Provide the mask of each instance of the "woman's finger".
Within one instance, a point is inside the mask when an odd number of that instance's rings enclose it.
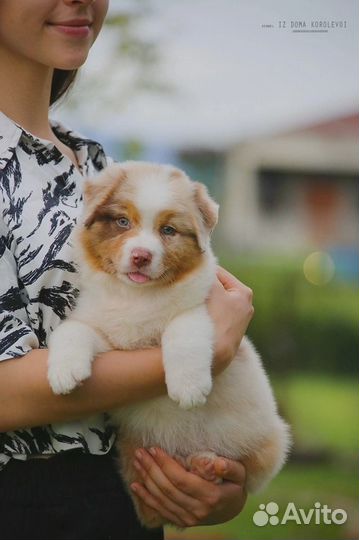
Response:
[[[251,289],[222,267],[217,267],[217,277],[226,291],[233,291],[240,292],[246,295],[249,301],[252,301],[253,295],[253,291]]]
[[[246,470],[244,466],[241,462],[220,457],[215,460],[214,464],[216,473],[216,474],[223,479],[242,486],[245,486],[246,478]]]
[[[241,282],[233,275],[221,266],[218,266],[217,269],[216,274],[218,279],[226,290],[237,289],[245,285]]]
[[[165,476],[180,493],[188,496],[188,502],[193,505],[195,505],[200,501],[205,501],[214,494],[208,492],[208,485],[212,485],[212,484],[202,478],[196,474],[187,471],[165,452],[160,448],[155,448],[150,451],[155,451],[154,456],[156,463]],[[188,508],[196,510],[196,506]],[[214,491],[217,486],[213,485],[213,489]]]
[[[137,482],[132,484],[131,485],[131,489],[135,494],[138,497],[149,507],[155,510],[165,519],[170,523],[173,523],[179,527],[183,527],[186,525],[174,514],[173,514],[165,508],[163,506],[146,488],[146,487]]]
[[[166,512],[170,513],[175,516],[184,523],[191,522],[193,521],[195,516],[190,513],[187,509],[174,502],[164,493],[163,493],[161,489],[151,477],[151,476],[139,463],[135,461],[135,466],[137,470],[140,474],[143,480],[145,486],[147,490],[156,501],[164,508]]]
[[[140,449],[136,451],[136,457],[147,475],[151,478],[165,496],[178,505],[189,510],[196,507],[196,493],[191,494],[191,481],[189,486],[188,484],[191,479],[193,483],[192,477],[195,481],[200,478],[188,472],[180,465],[161,450],[157,449],[151,449],[152,455],[144,449]]]

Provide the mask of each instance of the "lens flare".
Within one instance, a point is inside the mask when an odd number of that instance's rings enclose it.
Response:
[[[325,285],[331,281],[335,273],[335,266],[334,262],[332,258],[329,254],[325,252],[318,251],[310,254],[305,260],[303,266],[303,271],[305,276],[308,281],[314,285]]]

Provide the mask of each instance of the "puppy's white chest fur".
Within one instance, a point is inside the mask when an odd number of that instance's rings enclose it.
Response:
[[[203,305],[215,278],[215,268],[216,262],[213,254],[209,252],[200,272],[190,280],[158,291],[148,290],[139,290],[114,281],[102,275],[92,275],[88,272],[84,272],[84,286],[76,308],[72,315],[75,319],[80,320],[99,330],[107,337],[112,348],[131,350],[148,347],[160,346],[163,333],[171,321],[182,312],[184,317],[193,309]]]

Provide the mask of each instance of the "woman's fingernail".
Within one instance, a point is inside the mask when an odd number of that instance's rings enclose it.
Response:
[[[137,486],[135,484],[131,484],[130,486],[132,491],[136,492],[137,490]]]
[[[149,449],[149,453],[154,457],[156,456],[156,449],[152,447],[152,448]]]
[[[141,450],[137,449],[135,452],[135,456],[140,460],[142,459],[143,455]]]
[[[227,471],[228,467],[226,461],[222,459],[220,459],[219,462],[220,471],[223,473],[225,473]]]
[[[136,460],[134,460],[133,465],[134,463],[134,467],[138,470],[142,469],[141,468],[141,467],[140,463]]]

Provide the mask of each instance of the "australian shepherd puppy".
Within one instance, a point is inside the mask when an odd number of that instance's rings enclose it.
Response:
[[[140,480],[133,463],[135,448],[158,446],[185,464],[187,468],[205,476],[207,470],[203,465],[218,455],[242,461],[247,469],[247,488],[251,491],[260,489],[279,471],[285,460],[289,444],[288,427],[279,416],[270,385],[259,357],[249,340],[244,338],[234,359],[224,371],[213,379],[211,374],[214,340],[214,326],[207,312],[205,301],[216,278],[216,261],[210,246],[210,234],[217,221],[218,206],[209,196],[204,185],[192,181],[180,170],[174,167],[140,162],[127,162],[110,166],[94,179],[86,183],[83,221],[78,225],[74,240],[78,251],[81,282],[77,307],[66,320],[50,336],[48,378],[53,391],[58,394],[71,392],[79,383],[91,376],[91,363],[98,353],[118,348],[127,350],[161,346],[168,395],[112,411],[112,421],[121,428],[118,442],[122,475],[127,485]],[[145,508],[133,497],[138,515],[145,526],[154,527],[161,523],[157,514]]]

